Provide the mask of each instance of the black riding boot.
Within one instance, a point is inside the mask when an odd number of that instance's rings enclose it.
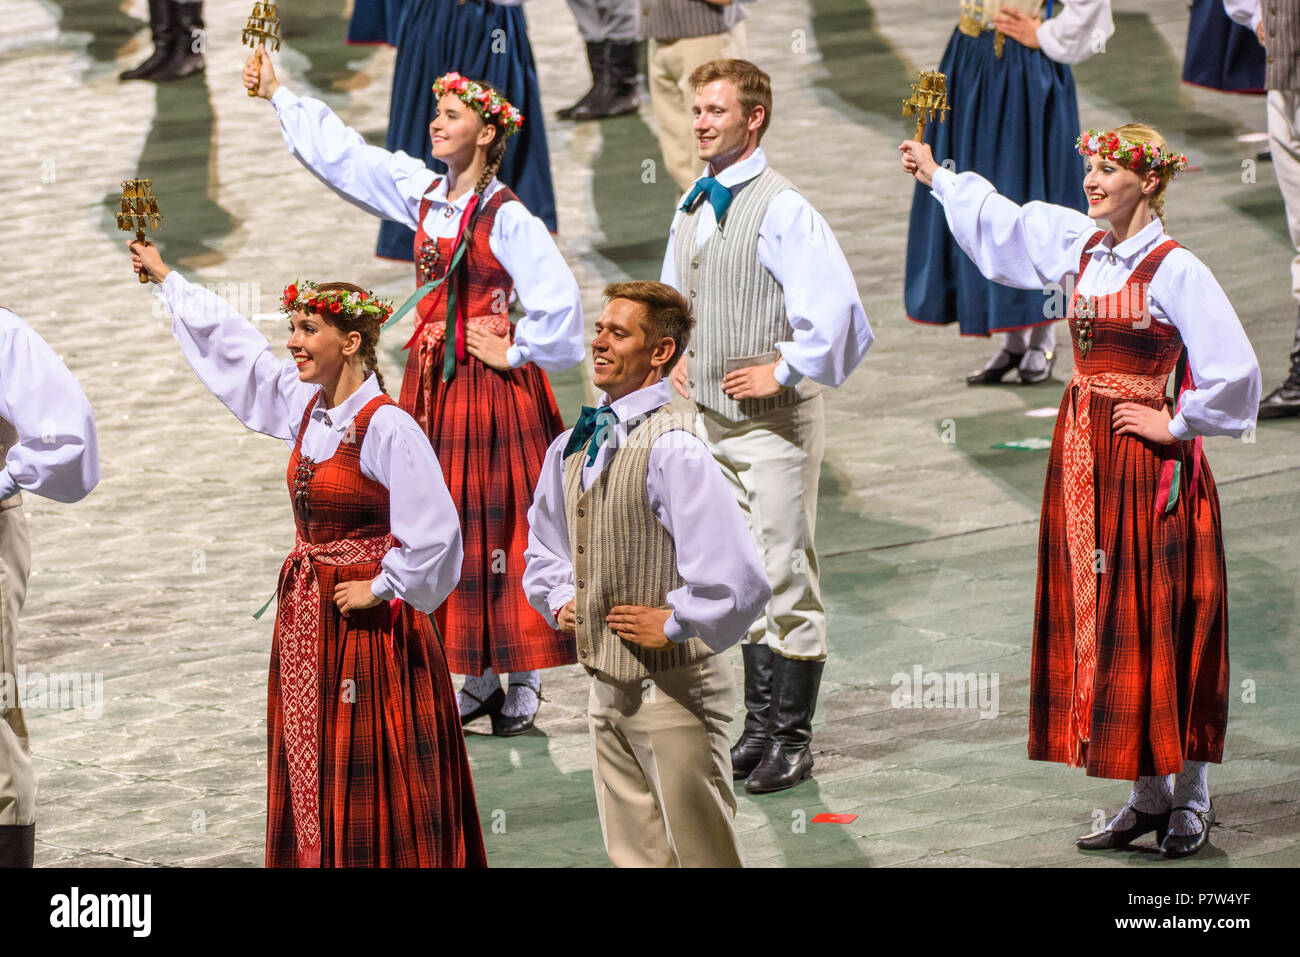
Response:
[[[136,67],[118,74],[121,80],[148,79],[150,74],[169,58],[171,51],[171,43],[170,38],[175,20],[173,12],[174,0],[149,0],[150,25],[154,49],[150,56]]]
[[[1258,412],[1258,419],[1273,419],[1300,415],[1300,318],[1298,318],[1296,331],[1290,356],[1291,365],[1288,377],[1282,384],[1262,400]]]
[[[172,4],[177,26],[172,34],[171,56],[147,78],[156,82],[165,82],[181,79],[204,71],[205,65],[202,50],[203,31],[202,8],[201,2],[178,3],[173,0]]]
[[[576,110],[586,108],[597,97],[602,86],[607,80],[608,41],[587,41],[586,46],[587,57],[592,79],[592,86],[576,103],[556,111],[557,119],[571,119]]]
[[[34,863],[34,842],[35,824],[29,825],[8,825],[0,826],[0,868],[31,868]]]
[[[600,88],[586,105],[573,111],[571,118],[578,121],[602,119],[636,112],[639,105],[637,90],[640,45],[638,41],[619,42],[607,41],[604,71]]]
[[[746,714],[742,734],[730,751],[734,779],[746,779],[758,764],[768,743],[767,727],[772,685],[773,652],[769,646],[755,643],[746,643],[741,646],[744,663],[744,695]]]
[[[746,791],[754,794],[778,791],[792,787],[810,775],[813,765],[811,746],[811,729],[824,661],[796,660],[774,654],[771,699],[768,724],[769,741],[760,762],[744,782]]]

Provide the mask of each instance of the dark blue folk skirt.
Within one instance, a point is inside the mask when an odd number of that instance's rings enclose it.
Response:
[[[1192,0],[1183,75],[1183,82],[1226,92],[1245,93],[1265,93],[1266,54],[1253,31],[1233,21],[1224,11],[1222,0]]]
[[[431,87],[436,78],[450,71],[494,85],[525,117],[520,132],[510,139],[498,176],[552,232],[556,231],[556,209],[538,80],[522,7],[452,0],[403,0],[394,36],[397,51],[386,146],[390,151],[403,150],[442,174],[446,166],[432,157],[428,129],[437,103]],[[414,232],[394,222],[382,223],[376,252],[382,257],[409,261],[413,259]]]
[[[1084,164],[1074,145],[1081,132],[1074,81],[1070,68],[1007,38],[1001,60],[994,54],[994,30],[973,38],[955,30],[939,67],[947,76],[951,112],[943,123],[928,122],[925,137],[939,163],[952,159],[956,172],[974,171],[989,180],[1002,194],[1020,205],[1035,199],[1086,211],[1083,187]],[[951,236],[941,204],[918,182],[912,203],[906,260],[905,305],[909,319],[934,325],[958,322],[963,335],[987,335],[1053,321],[1044,315],[1045,298],[1041,290],[1016,290],[985,279]]]
[[[355,0],[354,8],[349,24],[346,39],[349,44],[370,45],[384,44],[395,47],[394,33],[405,0]]]

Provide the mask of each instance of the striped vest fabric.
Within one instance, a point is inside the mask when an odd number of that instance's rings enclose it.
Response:
[[[1300,0],[1261,0],[1266,54],[1266,87],[1270,90],[1300,92]]]
[[[0,418],[0,465],[6,460],[8,452],[18,441],[18,435],[15,427],[5,419]],[[17,507],[22,503],[22,492],[15,492],[14,494],[0,501],[0,510]]]
[[[706,203],[700,201],[691,212],[677,212],[674,257],[679,289],[692,304],[696,322],[686,356],[688,377],[695,402],[730,420],[738,421],[792,405],[822,390],[808,378],[770,398],[734,400],[721,390],[726,360],[763,356],[774,351],[776,342],[792,340],[792,330],[786,315],[783,289],[758,258],[759,230],[770,202],[781,192],[794,186],[769,166],[735,193],[721,224],[702,246],[696,247],[697,220]]]
[[[659,41],[665,41],[718,34],[728,31],[747,16],[743,6],[735,2],[721,7],[703,0],[642,0],[642,20],[644,36]]]
[[[680,421],[667,405],[650,413],[631,429],[623,445],[615,450],[585,493],[581,483],[585,453],[571,454],[565,462],[565,502],[575,585],[575,632],[579,663],[621,682],[639,682],[657,673],[706,659],[712,652],[697,637],[663,650],[648,650],[619,638],[606,624],[605,617],[616,605],[635,605],[659,608],[667,607],[667,593],[686,584],[677,569],[674,541],[653,513],[647,489],[650,449],[655,439],[670,431],[682,431]]]

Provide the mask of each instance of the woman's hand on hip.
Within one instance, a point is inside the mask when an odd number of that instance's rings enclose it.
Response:
[[[1170,444],[1179,440],[1169,431],[1169,424],[1172,419],[1167,409],[1155,409],[1139,403],[1126,402],[1116,404],[1113,411],[1112,421],[1116,435],[1129,434],[1161,444]]]
[[[383,600],[373,594],[371,588],[372,580],[356,580],[337,583],[335,587],[334,600],[341,614],[346,618],[352,610],[364,610],[377,605]]]
[[[509,338],[496,335],[486,330],[479,324],[466,321],[465,328],[467,352],[495,370],[505,371],[511,368],[507,356],[510,343]]]

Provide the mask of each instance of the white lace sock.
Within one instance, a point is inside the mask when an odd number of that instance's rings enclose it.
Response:
[[[506,700],[502,708],[502,714],[511,717],[521,717],[535,713],[539,708],[540,673],[537,669],[525,672],[515,672],[510,674]]]
[[[1126,804],[1107,826],[1109,831],[1124,830],[1135,825],[1137,811],[1153,814],[1163,813],[1172,806],[1173,791],[1172,776],[1141,776],[1135,782]]]
[[[458,712],[463,716],[472,711],[501,687],[499,677],[489,667],[480,676],[466,676],[462,690],[457,693]]]
[[[1032,373],[1044,372],[1048,366],[1047,355],[1055,351],[1055,331],[1056,323],[1047,323],[1022,332],[1027,334],[1024,355],[1019,365],[1020,370]]]
[[[1208,767],[1207,762],[1191,761],[1184,761],[1183,770],[1175,776],[1173,788],[1173,807],[1191,807],[1201,811],[1208,811],[1210,806],[1207,771]],[[1170,832],[1180,836],[1192,836],[1200,833],[1203,828],[1201,820],[1191,812],[1184,809],[1173,812],[1170,823]]]

